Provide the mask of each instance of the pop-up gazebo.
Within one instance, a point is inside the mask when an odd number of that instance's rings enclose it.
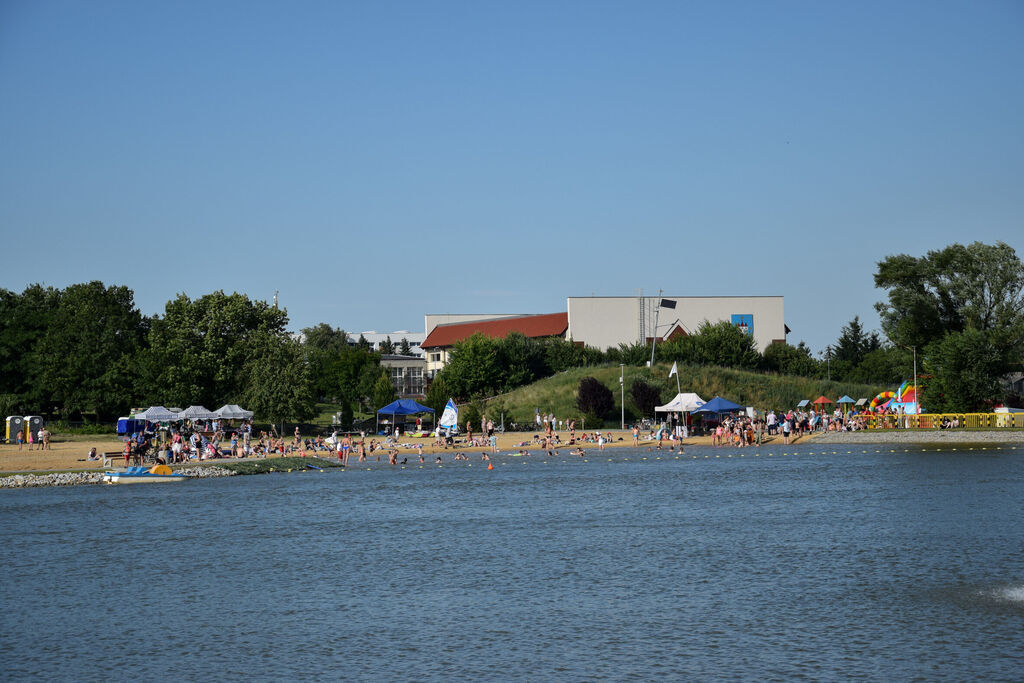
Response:
[[[414,400],[410,399],[399,399],[377,411],[377,430],[379,433],[380,415],[391,415],[393,425],[395,416],[400,415],[406,415],[422,413],[432,413],[436,412],[431,408],[420,404]]]

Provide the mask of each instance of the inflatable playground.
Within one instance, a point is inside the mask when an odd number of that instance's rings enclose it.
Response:
[[[922,412],[917,400],[917,392],[913,383],[905,380],[896,391],[888,391],[878,394],[867,406],[868,412],[879,413],[884,412],[904,414],[918,414]]]

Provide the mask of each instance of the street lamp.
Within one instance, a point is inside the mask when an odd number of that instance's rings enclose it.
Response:
[[[620,362],[620,398],[621,418],[621,422],[620,429],[624,431],[624,364]]]

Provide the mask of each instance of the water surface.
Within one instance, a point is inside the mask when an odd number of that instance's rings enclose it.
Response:
[[[743,449],[690,448],[685,454],[620,449],[555,459],[499,457],[492,472],[479,461],[400,469],[377,464],[342,472],[265,475],[147,486],[54,488],[0,492],[2,584],[0,672],[5,678],[287,679],[546,680],[615,679],[1019,680],[1024,667],[1024,451],[1016,446],[958,451],[882,446],[807,446]]]

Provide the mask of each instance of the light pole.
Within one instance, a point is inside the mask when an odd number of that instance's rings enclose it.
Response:
[[[912,346],[913,356],[914,383],[915,397],[915,415],[920,415],[921,411],[920,400],[918,393],[916,364],[916,346]]]
[[[621,422],[620,429],[624,431],[624,364],[620,362],[620,398],[621,418]]]

